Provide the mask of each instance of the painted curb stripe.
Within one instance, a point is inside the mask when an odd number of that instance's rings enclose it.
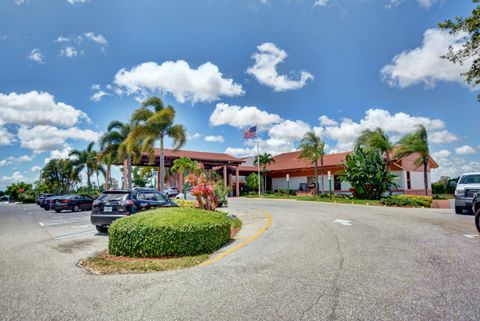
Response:
[[[218,261],[228,255],[238,250],[246,245],[250,243],[264,233],[272,223],[272,216],[268,213],[264,213],[267,217],[267,223],[254,235],[232,248],[200,264],[199,266],[208,266]]]

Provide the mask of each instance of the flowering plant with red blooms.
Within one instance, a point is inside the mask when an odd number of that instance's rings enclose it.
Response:
[[[218,202],[218,197],[215,193],[215,186],[214,182],[208,179],[204,173],[197,175],[191,173],[186,178],[186,182],[193,186],[191,194],[195,196],[197,202],[196,207],[207,210],[216,210]]]

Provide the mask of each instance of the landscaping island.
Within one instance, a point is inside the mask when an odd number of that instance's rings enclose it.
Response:
[[[109,229],[109,238],[108,251],[104,251],[79,262],[79,266],[84,267],[95,274],[146,272],[160,271],[187,268],[197,265],[208,259],[208,255],[219,249],[230,241],[234,233],[238,232],[242,224],[237,217],[228,217],[226,213],[215,211],[209,211],[193,208],[169,208],[154,210],[120,219],[112,223]]]

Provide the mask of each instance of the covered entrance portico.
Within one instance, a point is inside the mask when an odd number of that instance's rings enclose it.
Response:
[[[235,195],[240,196],[239,175],[239,166],[244,161],[227,154],[221,153],[200,152],[196,151],[180,150],[176,151],[171,149],[164,149],[165,168],[171,168],[175,160],[184,157],[190,158],[192,160],[202,164],[206,170],[217,171],[220,169],[225,186],[232,186],[232,168],[235,176]],[[160,163],[160,150],[155,148],[155,157],[153,162],[150,162],[149,155],[145,154],[137,161],[132,160],[132,166],[152,166],[156,167],[157,173],[157,184],[159,191],[161,186],[160,181],[159,165]],[[175,175],[171,185],[176,187],[183,193],[183,187],[182,183],[183,179],[183,172]],[[127,161],[125,161],[123,174],[124,180],[124,189],[128,188],[128,170]],[[228,174],[228,169],[230,169],[230,174]]]

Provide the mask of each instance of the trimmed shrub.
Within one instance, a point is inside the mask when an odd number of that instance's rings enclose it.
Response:
[[[381,199],[381,203],[384,205],[390,206],[413,207],[431,207],[432,197],[427,196],[413,195],[397,195],[389,197]]]
[[[184,208],[195,208],[196,206],[196,202],[197,201],[193,200],[175,199],[174,202],[179,206],[177,207]]]
[[[111,255],[134,257],[163,257],[190,256],[214,252],[230,240],[231,223],[224,213],[185,208],[165,208],[134,215],[114,221],[109,228],[109,241],[108,248]]]

